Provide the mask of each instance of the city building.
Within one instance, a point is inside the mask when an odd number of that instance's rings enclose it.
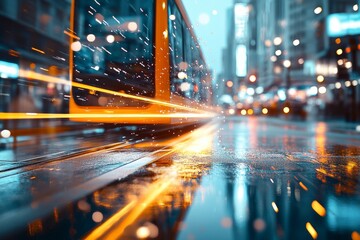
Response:
[[[295,103],[308,112],[312,111],[316,116],[345,118],[350,121],[360,120],[357,111],[360,105],[359,74],[359,52],[360,21],[358,0],[352,0],[339,1],[333,0],[325,1],[319,0],[234,0],[231,18],[227,49],[224,50],[224,78],[233,80],[232,91],[235,101],[239,102],[242,108],[242,103],[251,102],[268,102],[273,100],[283,104]],[[341,28],[344,32],[338,32]]]
[[[68,79],[68,61],[69,49],[68,45],[69,37],[66,33],[69,33],[70,5],[72,0],[61,0],[57,1],[43,0],[14,0],[10,1],[0,1],[0,26],[2,30],[2,38],[0,38],[0,63],[1,67],[0,78],[0,87],[5,94],[0,96],[0,111],[22,111],[21,104],[15,104],[16,99],[24,99],[25,94],[33,103],[35,111],[44,112],[66,111],[66,104],[61,104],[66,100],[65,93],[71,89],[67,86],[57,85],[49,83],[41,83],[28,78],[29,73],[37,73],[50,76]]]

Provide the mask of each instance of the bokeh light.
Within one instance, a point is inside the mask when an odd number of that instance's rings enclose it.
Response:
[[[11,136],[11,132],[9,130],[5,129],[1,131],[0,134],[2,138],[9,138]]]

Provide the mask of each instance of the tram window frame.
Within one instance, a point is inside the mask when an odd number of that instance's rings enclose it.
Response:
[[[106,28],[100,26],[93,27],[94,20],[92,17],[84,18],[83,13],[90,9],[90,5],[84,0],[75,2],[75,30],[84,42],[80,51],[74,52],[73,79],[82,83],[114,91],[121,91],[130,94],[148,97],[155,97],[155,26],[155,0],[149,1],[145,12],[139,8],[137,13],[133,6],[129,6],[132,0],[121,0],[125,7],[120,7],[120,2],[117,10],[112,8],[114,2],[109,1],[107,6],[100,11],[95,9],[101,16],[105,16],[107,20],[111,20],[113,15],[121,17],[117,20],[124,24],[126,17],[137,17],[140,24],[138,28],[144,31],[129,32],[131,31],[111,32],[116,37],[115,41],[111,47],[101,44],[105,42],[105,36],[108,34]],[[73,94],[76,104],[83,106],[98,106],[96,99],[104,96],[111,100],[111,104],[105,106],[114,107],[120,106],[123,107],[129,106],[130,107],[147,105],[150,103],[125,99],[121,97],[99,92],[94,93],[80,88],[73,87]],[[89,34],[94,34],[102,37],[100,42],[87,42],[85,37]],[[135,39],[148,47],[144,48],[138,47],[143,45],[134,44]],[[108,52],[98,50],[104,45]],[[94,50],[93,54],[87,53],[92,49]],[[95,69],[91,66],[96,66],[99,68]],[[127,21],[136,21],[134,20],[130,19]]]
[[[202,101],[201,90],[202,92],[202,86],[203,71],[201,71],[200,66],[204,64],[196,38],[191,31],[191,27],[187,25],[175,1],[169,1],[168,8],[168,26],[169,32],[170,62],[170,89],[172,93],[194,100],[198,102]],[[180,86],[182,82],[187,82],[190,90],[186,93],[182,91]],[[186,71],[187,79],[179,79],[177,74],[181,71]],[[186,62],[187,69],[181,69],[179,66],[181,62]],[[171,15],[175,16],[174,20],[169,19]],[[181,35],[181,40],[179,45],[178,43]],[[180,57],[179,51],[181,55]]]
[[[173,52],[174,50],[173,58],[174,62],[173,63],[176,68],[179,66],[177,65],[183,61],[184,61],[184,48],[183,44],[184,34],[182,27],[183,18],[182,17],[181,13],[176,4],[173,4],[173,5],[170,9],[174,10],[170,13],[175,16],[175,20],[171,21],[171,20],[169,29],[171,30],[171,39],[173,39],[172,46]]]
[[[184,39],[185,35],[183,27],[184,20],[182,15],[175,1],[169,1],[168,7],[168,11],[169,19],[168,17],[169,41],[169,47],[171,48],[170,53],[170,91],[178,95],[184,96],[180,89],[180,85],[183,80],[178,78],[178,73],[183,69],[180,69],[180,63],[185,61]],[[170,15],[174,15],[176,19],[172,20],[170,19]]]

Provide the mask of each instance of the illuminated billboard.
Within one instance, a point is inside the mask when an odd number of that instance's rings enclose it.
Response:
[[[333,37],[340,37],[348,35],[355,35],[360,34],[360,14],[356,13],[339,13],[335,14],[330,14],[327,18],[327,32],[328,36]]]
[[[247,38],[247,26],[249,13],[248,12],[248,6],[245,4],[241,3],[237,3],[234,8],[235,32],[235,37],[238,42],[242,42],[246,40]]]
[[[19,74],[19,66],[18,64],[2,61],[0,61],[0,77],[3,78],[18,78]]]
[[[249,41],[248,36],[248,27],[249,9],[247,4],[243,3],[236,3],[234,7],[234,16],[236,48],[236,73],[237,77],[245,77],[247,74],[247,50],[246,43]]]
[[[239,77],[245,77],[247,74],[247,50],[245,45],[238,45],[236,49],[236,75]]]

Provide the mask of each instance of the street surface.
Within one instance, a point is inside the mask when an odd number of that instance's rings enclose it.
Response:
[[[355,131],[356,125],[343,123],[299,122],[282,119],[248,117],[230,117],[218,119],[188,133],[177,136],[138,142],[122,148],[121,136],[117,136],[120,148],[109,148],[101,152],[52,162],[33,169],[26,167],[9,174],[7,170],[0,173],[1,196],[3,200],[0,204],[0,222],[3,236],[10,239],[28,238],[33,239],[240,239],[360,239],[360,189],[359,185],[360,163],[360,134]]]

